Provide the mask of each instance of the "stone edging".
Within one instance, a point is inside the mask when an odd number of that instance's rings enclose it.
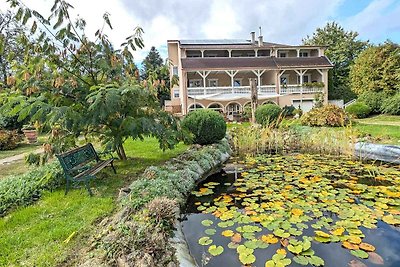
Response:
[[[194,259],[191,254],[185,237],[182,229],[182,225],[179,220],[181,215],[177,214],[175,225],[176,230],[174,232],[174,236],[170,240],[171,245],[176,249],[176,256],[180,267],[198,267]],[[198,175],[195,179],[196,185],[202,181],[210,175],[214,173],[219,170],[223,163],[225,163],[230,157],[233,151],[229,150],[230,151],[221,151],[220,150],[221,154],[220,158],[214,161],[210,170],[203,170],[199,164],[199,170]]]

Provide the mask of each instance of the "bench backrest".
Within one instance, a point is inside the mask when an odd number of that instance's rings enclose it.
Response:
[[[65,172],[69,173],[78,167],[79,167],[83,166],[92,161],[99,161],[99,158],[92,144],[90,143],[89,143],[84,146],[76,148],[65,153],[56,155],[56,156],[59,160],[61,165]]]

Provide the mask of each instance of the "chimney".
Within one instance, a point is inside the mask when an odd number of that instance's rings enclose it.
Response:
[[[259,47],[263,46],[263,37],[261,34],[258,38],[258,45]]]
[[[255,36],[255,32],[253,31],[249,34],[251,34],[251,43],[254,44],[256,43]]]

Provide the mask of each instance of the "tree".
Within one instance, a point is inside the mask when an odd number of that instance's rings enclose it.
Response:
[[[11,89],[1,110],[8,110],[11,115],[18,115],[19,121],[29,117],[33,121],[39,121],[52,129],[53,145],[58,143],[65,149],[67,143],[73,145],[75,140],[81,135],[98,137],[107,145],[115,150],[121,159],[126,159],[123,144],[127,138],[141,138],[145,135],[151,135],[158,138],[161,148],[172,148],[180,139],[178,125],[174,117],[160,110],[155,97],[155,91],[151,83],[140,82],[131,51],[143,47],[142,28],[135,28],[134,33],[121,45],[121,49],[114,49],[105,32],[106,27],[112,30],[109,14],[105,13],[103,17],[103,26],[96,32],[94,40],[90,40],[84,33],[86,23],[82,18],[72,21],[69,11],[73,7],[65,1],[56,0],[52,8],[50,17],[46,19],[39,13],[26,7],[21,1],[9,1],[17,10],[16,19],[26,25],[30,25],[31,32],[36,33],[34,42],[22,42],[28,52],[23,63],[12,66],[16,70]]]
[[[15,61],[22,62],[24,53],[24,48],[18,41],[19,38],[27,38],[25,35],[24,29],[21,24],[16,21],[10,10],[5,13],[0,12],[0,82],[0,88],[8,86],[7,82],[7,78],[11,76],[12,73],[11,68],[11,62]]]
[[[400,46],[392,42],[388,41],[383,44],[376,46],[372,46],[363,51],[358,57],[351,68],[350,75],[350,80],[353,91],[360,95],[364,93],[380,92],[384,92],[390,96],[400,89]]]
[[[142,70],[142,76],[141,74],[142,79],[147,79],[149,76],[151,72],[153,72],[163,66],[163,62],[164,62],[156,48],[152,46],[148,54],[142,62],[143,69]]]
[[[323,28],[317,28],[311,37],[309,36],[303,39],[303,45],[326,45],[328,47],[325,53],[327,57],[331,60],[334,65],[333,69],[329,71],[329,84],[328,89],[329,93],[328,95],[329,99],[344,99],[346,102],[357,96],[351,90],[349,79],[350,67],[354,62],[355,58],[368,46],[368,42],[365,42],[358,39],[358,33],[353,31],[345,31],[344,28],[335,22],[325,24],[327,25]]]

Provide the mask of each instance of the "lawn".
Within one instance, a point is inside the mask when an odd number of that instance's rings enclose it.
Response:
[[[10,150],[6,150],[0,151],[0,160],[6,158],[21,154],[25,153],[29,153],[32,152],[41,147],[41,143],[34,144],[30,144],[22,143],[16,149]]]
[[[85,241],[90,235],[92,230],[101,219],[111,214],[115,207],[118,194],[118,189],[131,183],[147,166],[160,164],[186,150],[187,146],[180,144],[173,150],[164,152],[159,149],[157,140],[147,137],[144,141],[128,141],[125,146],[129,160],[125,162],[117,161],[116,166],[118,174],[114,175],[110,170],[103,171],[99,178],[93,183],[95,196],[89,197],[85,189],[76,189],[69,192],[67,196],[64,196],[64,189],[61,188],[53,192],[46,192],[38,202],[33,205],[21,208],[0,219],[0,266],[54,266],[63,261],[74,251],[86,245]]]
[[[363,119],[356,120],[360,123],[365,124],[374,124],[383,125],[396,126],[400,126],[400,116],[390,115],[385,115],[381,114],[383,115],[379,115]]]

